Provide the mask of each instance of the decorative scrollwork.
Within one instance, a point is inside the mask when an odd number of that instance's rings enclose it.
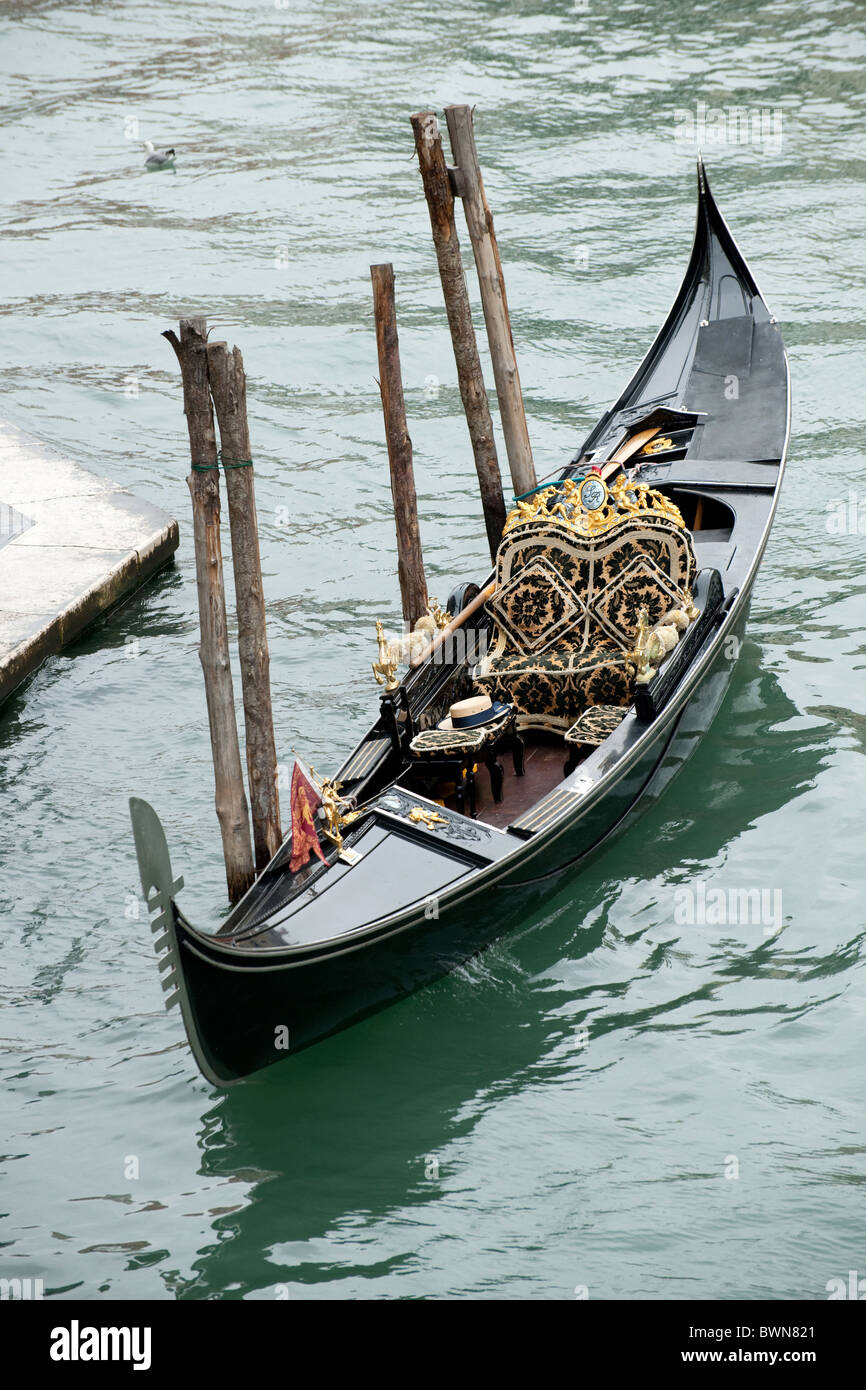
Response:
[[[621,475],[612,483],[606,503],[592,511],[580,506],[579,483],[570,478],[542,489],[530,498],[519,502],[507,517],[503,535],[516,526],[532,522],[553,522],[567,527],[582,537],[593,537],[602,534],[628,517],[663,518],[685,530],[685,522],[679,509],[659,491]]]
[[[393,815],[402,816],[412,819],[412,812],[416,810],[437,816],[438,828],[442,834],[455,840],[480,841],[495,833],[487,827],[445,807],[429,812],[426,807],[419,807],[416,798],[409,792],[397,786],[391,788],[374,802],[373,807],[380,807]],[[419,819],[415,823],[424,823]]]
[[[428,602],[427,608],[427,612],[433,619],[438,630],[444,630],[448,625],[450,621],[450,616],[447,612],[443,610],[435,597],[431,597]]]
[[[435,829],[439,826],[447,826],[449,823],[447,819],[436,812],[431,811],[419,806],[415,806],[408,813],[408,819],[413,823],[418,824],[422,824],[431,829]]]
[[[385,691],[392,691],[398,688],[400,683],[396,677],[397,668],[399,663],[386,637],[381,620],[377,620],[376,625],[378,649],[378,660],[372,664],[373,675],[378,685],[384,685]]]
[[[333,779],[321,777],[310,765],[311,780],[321,796],[321,813],[325,822],[321,832],[335,844],[339,853],[343,850],[342,830],[354,822],[361,813],[354,800],[344,797],[340,794],[342,785]]]
[[[673,448],[673,440],[668,437],[658,437],[649,441],[640,451],[640,455],[652,455]]]

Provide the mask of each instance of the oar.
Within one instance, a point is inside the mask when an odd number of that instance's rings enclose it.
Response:
[[[609,460],[601,465],[601,478],[605,479],[626,462],[660,432],[659,426],[646,428],[628,437],[619,447]]]
[[[411,663],[411,668],[417,667],[431,655],[482,606],[487,599],[492,596],[496,588],[496,580],[493,579],[456,615],[451,619],[447,626],[439,631],[428,648]]]

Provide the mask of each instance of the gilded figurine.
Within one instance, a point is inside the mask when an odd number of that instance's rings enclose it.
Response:
[[[395,678],[398,665],[393,648],[386,637],[381,620],[377,620],[376,625],[378,649],[378,660],[372,664],[373,675],[378,685],[384,685],[385,690],[389,692],[399,688],[400,682]]]
[[[320,790],[323,810],[326,822],[324,833],[336,845],[338,852],[342,852],[343,848],[342,830],[357,818],[359,811],[352,808],[350,802],[340,795],[340,784],[331,779],[326,778],[321,781]]]

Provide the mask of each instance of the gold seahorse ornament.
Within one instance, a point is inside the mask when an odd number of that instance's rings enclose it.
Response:
[[[352,823],[360,813],[348,800],[340,795],[340,784],[332,779],[326,778],[321,781],[320,792],[322,799],[322,809],[326,823],[323,832],[336,845],[338,852],[343,852],[343,843],[342,830]]]
[[[408,818],[412,823],[425,825],[428,828],[434,829],[441,825],[448,825],[448,820],[440,815],[436,812],[427,810],[420,806],[411,808],[408,814]]]
[[[628,654],[628,659],[634,664],[636,671],[636,685],[646,684],[656,675],[658,663],[666,653],[665,643],[655,630],[650,628],[648,609],[643,605],[638,612],[638,634],[634,648]]]
[[[381,620],[377,620],[376,625],[378,649],[378,660],[372,664],[372,670],[377,684],[384,685],[385,691],[392,691],[398,688],[400,683],[395,676],[399,662],[394,651],[385,634]]]

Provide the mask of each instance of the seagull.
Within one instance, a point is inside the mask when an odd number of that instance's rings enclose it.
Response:
[[[173,165],[175,157],[175,148],[156,149],[151,141],[145,139],[144,146],[147,152],[145,163],[145,168],[156,169]]]

